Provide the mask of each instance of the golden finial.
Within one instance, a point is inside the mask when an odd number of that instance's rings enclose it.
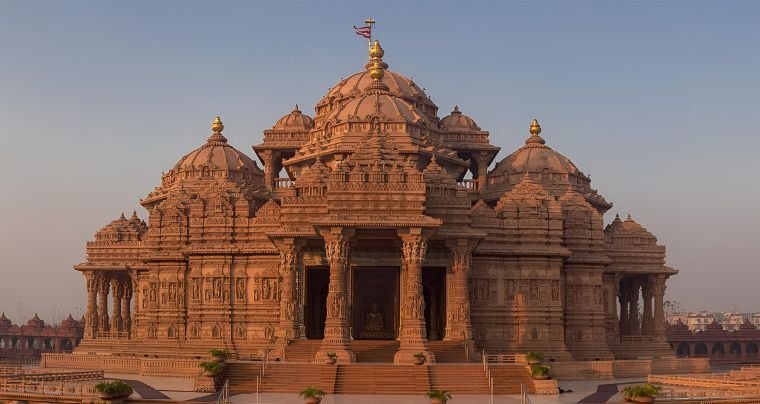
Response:
[[[369,54],[370,58],[377,58],[381,59],[384,55],[384,51],[381,46],[379,42],[379,40],[375,40],[372,46],[369,51]]]
[[[537,119],[533,119],[531,124],[530,127],[530,133],[533,135],[539,135],[541,132],[541,127]]]
[[[382,80],[384,73],[384,64],[382,60],[383,54],[384,56],[384,51],[380,45],[379,41],[376,39],[373,45],[369,52],[370,60],[370,64],[369,68],[370,76],[373,80],[378,81]]]
[[[214,121],[211,126],[212,131],[215,133],[220,133],[224,130],[224,126],[219,116],[216,116],[215,120]]]

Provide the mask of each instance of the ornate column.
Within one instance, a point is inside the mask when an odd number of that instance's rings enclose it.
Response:
[[[272,150],[263,150],[258,152],[264,162],[264,178],[266,186],[268,190],[274,190],[274,181]]]
[[[666,288],[666,281],[667,277],[663,275],[658,275],[653,280],[654,306],[654,324],[653,331],[655,342],[666,342],[666,330],[664,308],[664,296]]]
[[[478,166],[477,179],[478,192],[483,193],[487,185],[488,159],[488,155],[484,153],[476,156]]]
[[[130,322],[129,326],[130,336],[131,337],[137,336],[137,329],[139,326],[139,317],[140,303],[139,276],[137,270],[131,270],[129,274],[130,278],[131,291],[131,295],[134,301],[134,308],[130,314],[129,318]]]
[[[300,249],[291,241],[278,246],[280,255],[280,259],[279,272],[282,277],[282,293],[280,297],[280,319],[278,328],[276,332],[276,336],[286,341],[299,337],[300,331],[300,327],[298,323],[296,282],[299,261]]]
[[[447,299],[446,306],[447,315],[446,330],[445,341],[472,341],[471,309],[469,291],[469,275],[471,270],[472,252],[474,249],[474,244],[469,240],[461,239],[459,240],[454,240],[448,244],[451,256],[451,267],[453,275],[453,288],[447,295],[451,300]]]
[[[131,279],[123,279],[121,283],[122,292],[121,307],[121,313],[122,331],[126,333],[129,337],[131,330],[131,301],[133,294]]]
[[[84,338],[95,338],[97,333],[98,325],[98,317],[97,294],[98,290],[97,277],[93,271],[86,271],[84,274],[86,279],[87,299],[87,311],[85,317],[85,321]]]
[[[404,294],[405,300],[401,306],[400,346],[394,358],[394,364],[411,364],[415,361],[414,354],[423,353],[430,364],[435,361],[434,355],[429,351],[426,333],[426,327],[424,314],[425,308],[422,281],[422,263],[424,259],[427,246],[426,237],[422,234],[421,229],[409,229],[399,232],[403,243],[402,248],[402,260],[406,269],[405,282],[401,287],[405,289]]]
[[[339,362],[355,362],[355,356],[351,350],[350,341],[346,279],[346,274],[350,266],[349,260],[350,248],[349,241],[352,233],[341,228],[332,229],[321,232],[325,242],[325,255],[329,265],[330,275],[328,290],[324,336],[321,347],[316,356],[316,361],[320,362],[327,358],[327,353],[336,353]]]
[[[122,328],[122,318],[121,310],[123,291],[121,287],[121,281],[117,274],[116,276],[112,277],[110,282],[112,293],[112,302],[111,331],[115,333],[123,331]]]
[[[634,277],[630,282],[630,291],[629,306],[630,308],[628,318],[628,335],[640,335],[641,328],[639,320],[638,304],[639,298],[639,290],[641,286],[640,281]]]
[[[618,328],[619,332],[618,336],[628,335],[628,318],[629,308],[628,304],[630,299],[630,291],[628,281],[627,279],[623,279],[618,282],[618,296],[620,304],[620,318]]]
[[[641,326],[641,335],[653,335],[654,328],[653,328],[652,305],[653,292],[652,289],[652,281],[651,277],[647,277],[647,279],[642,285],[643,306],[643,310]]]
[[[109,330],[109,318],[107,310],[108,306],[108,297],[110,285],[108,275],[101,271],[98,275],[97,285],[99,297],[98,306],[98,332],[107,333]]]

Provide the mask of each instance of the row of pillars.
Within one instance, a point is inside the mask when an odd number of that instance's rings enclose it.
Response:
[[[666,277],[659,275],[650,275],[639,277],[623,278],[619,284],[618,297],[620,305],[619,330],[621,336],[627,336],[644,335],[664,339],[665,332],[664,298]],[[643,301],[643,310],[639,319],[639,304],[640,296]]]
[[[112,337],[128,337],[132,325],[131,304],[133,293],[132,281],[128,274],[124,274],[105,271],[87,271],[85,275],[87,283],[87,311],[85,315],[85,338],[94,338],[107,336]],[[112,310],[110,317],[108,312],[109,300],[108,302],[109,292],[112,296],[111,306]]]
[[[425,310],[422,281],[422,266],[427,248],[427,235],[421,228],[411,228],[397,232],[402,240],[401,281],[400,296],[401,304],[399,338],[400,347],[394,359],[396,363],[413,363],[415,354],[422,352],[431,363],[435,358],[429,350],[424,314]],[[316,357],[318,361],[326,358],[328,353],[335,353],[341,362],[351,362],[356,359],[350,347],[350,327],[347,282],[347,273],[350,267],[350,244],[353,233],[351,229],[331,228],[320,232],[325,241],[325,255],[330,271],[323,343]],[[447,323],[445,340],[472,340],[468,277],[471,266],[471,255],[475,244],[467,239],[449,242],[452,260],[451,267],[453,275],[452,286],[447,298]],[[278,337],[284,339],[303,338],[303,306],[299,292],[304,284],[298,278],[300,247],[298,242],[280,242],[280,271],[283,278]]]

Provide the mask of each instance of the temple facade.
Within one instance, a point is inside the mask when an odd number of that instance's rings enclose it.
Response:
[[[33,318],[29,319],[26,324],[20,325],[14,324],[2,313],[0,317],[0,362],[19,359],[39,359],[42,353],[64,353],[71,352],[78,344],[83,336],[83,321],[74,320],[71,315],[59,324],[54,326],[48,325],[35,314]]]
[[[591,185],[591,180],[573,162],[547,145],[538,121],[532,121],[523,146],[493,165],[500,148],[490,143],[489,133],[457,108],[441,119],[436,105],[414,81],[388,69],[380,43],[374,42],[365,69],[338,82],[316,105],[313,119],[296,108],[263,133],[263,142],[252,147],[263,167],[227,142],[218,116],[205,143],[179,160],[161,179],[161,183],[141,201],[149,220],[123,216],[101,229],[87,245],[87,261],[74,267],[85,276],[88,297],[84,339],[77,352],[168,352],[194,354],[213,348],[228,348],[241,355],[266,349],[280,357],[295,340],[317,340],[316,361],[335,351],[341,363],[357,360],[350,343],[359,339],[399,341],[394,363],[410,363],[420,351],[432,362],[436,361],[430,342],[442,340],[492,352],[542,351],[551,360],[584,360],[673,355],[667,341],[663,306],[666,280],[677,271],[665,266],[665,250],[653,235],[631,218],[614,220],[605,227],[603,216],[612,206]]]

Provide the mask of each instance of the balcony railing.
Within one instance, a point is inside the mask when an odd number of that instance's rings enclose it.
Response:
[[[273,180],[273,189],[282,189],[290,187],[293,183],[292,179],[286,178],[277,178]]]

